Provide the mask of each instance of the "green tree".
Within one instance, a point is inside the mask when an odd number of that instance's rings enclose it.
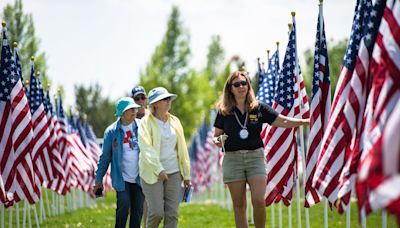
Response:
[[[46,88],[48,84],[48,79],[46,75],[47,66],[45,53],[39,51],[40,42],[35,33],[35,28],[32,16],[33,15],[24,13],[23,8],[22,0],[16,0],[14,4],[15,5],[7,4],[3,10],[2,15],[3,20],[6,22],[8,31],[9,41],[12,43],[17,42],[20,49],[19,53],[21,61],[22,73],[24,78],[27,79],[29,78],[31,71],[31,56],[35,56],[35,70],[41,72],[43,76],[43,84]]]
[[[180,14],[177,7],[173,7],[172,12],[168,20],[166,33],[165,33],[160,45],[157,46],[151,58],[144,71],[140,73],[140,84],[149,90],[155,87],[162,86],[168,89],[169,91],[178,95],[178,99],[174,101],[171,112],[175,115],[179,117],[185,129],[185,133],[187,138],[191,135],[203,117],[209,118],[210,109],[213,108],[226,79],[230,72],[230,61],[223,69],[221,66],[224,59],[224,50],[221,45],[221,41],[219,36],[212,36],[210,44],[208,48],[207,63],[205,67],[199,71],[194,70],[188,66],[188,60],[190,56],[189,39],[189,35],[184,28],[180,19]]]
[[[76,85],[75,88],[76,106],[77,110],[82,114],[86,114],[88,123],[92,125],[97,137],[103,137],[104,131],[108,125],[115,121],[114,110],[114,104],[107,98],[103,98],[101,94],[102,90],[101,86],[99,84],[95,84],[88,87],[81,85]]]
[[[334,42],[332,39],[328,44],[328,55],[330,72],[331,86],[331,92],[332,98],[335,91],[343,60],[346,49],[347,44],[347,40],[344,39],[337,42]],[[304,76],[307,91],[310,97],[311,95],[311,87],[313,70],[314,58],[314,50],[307,49],[304,54],[306,65]]]
[[[198,83],[198,75],[188,67],[188,62],[190,54],[189,39],[189,34],[184,28],[180,19],[180,13],[177,7],[173,7],[171,14],[168,20],[166,33],[165,33],[160,45],[157,46],[151,58],[144,71],[140,73],[140,84],[144,86],[147,90],[160,86],[164,87],[169,91],[178,95],[178,99],[174,101],[174,102],[171,112],[175,115],[179,117],[185,129],[186,136],[195,128],[195,124],[193,120],[196,120],[199,114],[201,101],[199,101],[192,103],[195,99],[193,96],[193,83]]]

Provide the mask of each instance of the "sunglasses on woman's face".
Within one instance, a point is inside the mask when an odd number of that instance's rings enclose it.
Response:
[[[247,85],[247,81],[243,80],[244,81],[239,81],[231,84],[236,88],[239,88],[242,84],[242,86],[246,86]]]
[[[144,96],[138,96],[134,98],[135,101],[144,100],[148,99]]]
[[[168,101],[171,100],[171,97],[167,97],[160,100],[164,101]]]

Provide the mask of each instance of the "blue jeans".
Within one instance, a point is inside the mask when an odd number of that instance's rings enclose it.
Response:
[[[140,228],[142,219],[143,211],[144,196],[142,192],[142,188],[138,184],[125,182],[125,191],[117,191],[117,200],[116,217],[116,221],[115,228],[125,228],[127,220],[128,215],[130,212],[130,219],[129,228]]]

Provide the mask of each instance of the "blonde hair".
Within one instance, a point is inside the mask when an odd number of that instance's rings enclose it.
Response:
[[[222,114],[224,116],[232,114],[235,106],[236,106],[236,101],[232,92],[232,81],[240,76],[244,76],[247,82],[248,88],[248,90],[245,103],[246,109],[247,112],[251,111],[255,109],[259,106],[259,102],[256,100],[254,91],[251,85],[250,80],[250,79],[247,72],[243,71],[234,71],[228,78],[225,83],[222,96],[216,107],[218,112]]]

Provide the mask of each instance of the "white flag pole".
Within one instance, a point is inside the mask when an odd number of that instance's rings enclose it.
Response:
[[[28,223],[29,226],[27,227],[32,228],[31,214],[30,209],[31,209],[29,204],[26,200],[25,202],[27,209]]]
[[[291,203],[288,207],[288,227],[291,228],[292,228],[292,207]]]
[[[9,227],[12,228],[12,224],[13,212],[13,207],[9,207],[8,210],[9,208]]]
[[[3,204],[0,205],[1,209],[1,228],[4,228],[4,216],[5,218],[4,214],[4,209],[5,211],[4,206]]]
[[[19,228],[20,226],[20,221],[19,214],[20,216],[19,209],[19,203],[16,203],[15,208],[16,206],[16,227]]]
[[[328,228],[328,201],[325,197],[324,202],[324,228]]]
[[[351,212],[351,203],[349,203],[346,209],[346,228],[350,228]]]
[[[279,221],[279,228],[282,228],[282,201],[280,201],[279,204],[279,215],[278,213]]]
[[[39,228],[40,228],[39,221],[37,213],[36,204],[34,204],[30,206],[34,209],[33,210],[34,214],[36,223],[36,227]]]
[[[23,216],[23,228],[27,227],[26,226],[26,217],[27,209],[27,205],[26,201],[24,201],[24,205]]]
[[[387,228],[387,212],[384,210],[382,210],[382,228]]]
[[[41,224],[43,222],[44,214],[44,208],[43,197],[41,197],[39,203],[39,220]]]
[[[275,227],[275,222],[274,207],[274,203],[272,203],[270,207],[271,207],[271,227]]]
[[[50,205],[50,201],[48,195],[48,190],[46,190],[45,193],[46,202],[48,214],[48,217],[51,217]]]

